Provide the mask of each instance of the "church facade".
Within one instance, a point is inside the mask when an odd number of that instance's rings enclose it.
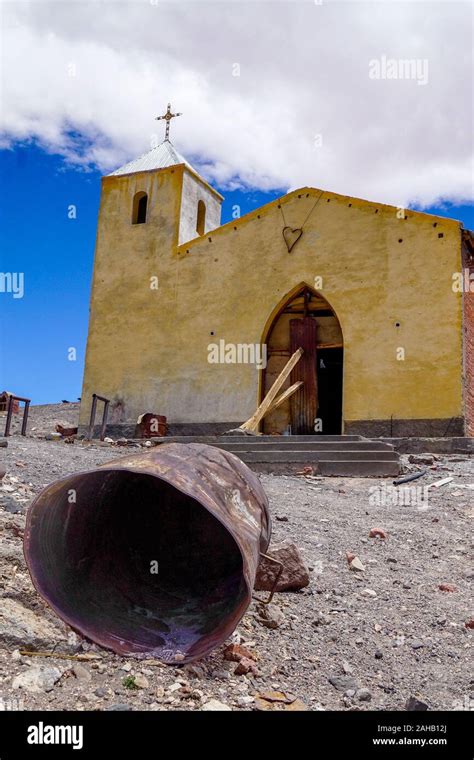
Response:
[[[297,190],[221,226],[221,197],[166,140],[161,145],[102,179],[80,423],[83,431],[88,424],[93,392],[110,400],[109,432],[131,436],[139,416],[147,412],[167,416],[170,433],[187,435],[224,432],[249,418],[295,349],[301,345],[305,353],[285,385],[303,379],[301,390],[263,420],[263,433],[323,434],[356,433],[371,436],[453,436],[474,434],[474,272],[472,236],[458,221],[354,198],[308,186]]]

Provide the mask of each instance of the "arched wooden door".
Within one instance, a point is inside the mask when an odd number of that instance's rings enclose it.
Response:
[[[262,432],[269,434],[283,434],[290,431],[294,434],[340,434],[342,429],[343,343],[342,331],[335,312],[323,296],[304,283],[294,288],[275,310],[269,319],[261,341],[267,344],[267,364],[262,383],[260,401],[264,397],[292,354],[300,346],[304,349],[304,353],[282,390],[299,380],[304,383],[301,389],[282,405],[265,417],[262,426]]]

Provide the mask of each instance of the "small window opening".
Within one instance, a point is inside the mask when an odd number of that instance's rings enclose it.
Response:
[[[197,219],[196,230],[199,235],[203,235],[205,230],[205,225],[206,207],[203,201],[199,199],[197,210]]]
[[[132,224],[141,224],[146,223],[147,205],[148,197],[146,193],[141,191],[135,194],[133,201]]]

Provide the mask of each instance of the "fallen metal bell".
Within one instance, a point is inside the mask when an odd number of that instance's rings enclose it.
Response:
[[[231,634],[249,606],[260,556],[268,547],[271,529],[267,497],[256,475],[234,454],[203,444],[162,444],[150,452],[123,457],[86,472],[70,475],[50,485],[37,496],[28,512],[24,541],[25,558],[37,591],[64,621],[85,637],[120,654],[153,657],[169,663],[188,662],[206,655]]]

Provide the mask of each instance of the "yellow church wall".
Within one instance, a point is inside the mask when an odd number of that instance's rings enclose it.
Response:
[[[182,168],[104,179],[100,216],[80,424],[87,424],[92,391],[112,399],[117,421],[134,421],[145,410],[165,414],[172,423],[238,422],[250,416],[259,400],[259,373],[253,365],[208,363],[208,345],[223,339],[227,344],[260,343],[271,313],[294,287],[304,282],[320,291],[337,314],[344,338],[344,380],[343,417],[346,423],[362,420],[411,419],[448,419],[462,416],[461,359],[461,295],[451,292],[452,273],[460,270],[460,229],[457,221],[406,211],[407,219],[399,219],[395,208],[311,189],[300,190],[177,248]],[[129,209],[134,192],[143,189],[150,193],[150,217],[146,225],[130,225]],[[285,224],[295,229],[304,223],[303,235],[289,254],[282,233]],[[158,290],[149,289],[151,276],[159,276]],[[405,361],[397,361],[397,349],[405,350]]]

